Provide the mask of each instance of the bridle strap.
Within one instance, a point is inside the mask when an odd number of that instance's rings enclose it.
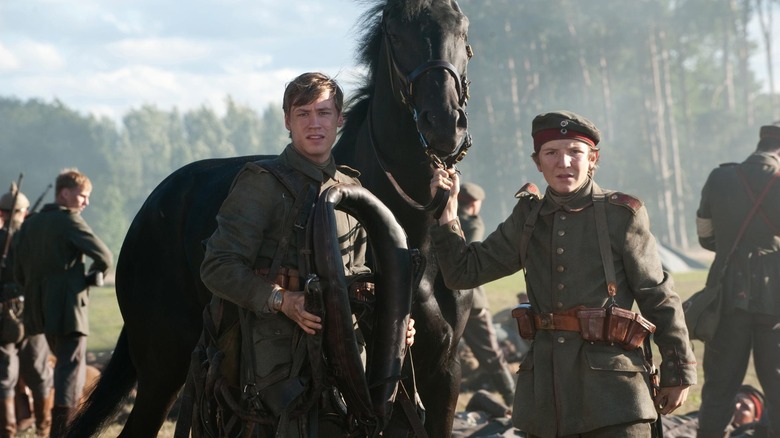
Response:
[[[380,167],[400,197],[411,207],[419,211],[430,211],[434,210],[434,218],[438,220],[446,206],[450,191],[439,188],[431,201],[425,205],[420,204],[405,192],[393,175],[388,169],[376,145],[374,137],[373,124],[372,109],[369,107],[367,120],[368,124],[369,141],[372,150]]]

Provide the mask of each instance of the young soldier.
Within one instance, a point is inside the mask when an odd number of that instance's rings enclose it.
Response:
[[[214,295],[240,306],[242,334],[241,387],[253,392],[255,388],[297,388],[302,380],[294,366],[299,359],[296,355],[306,343],[299,331],[311,336],[323,329],[321,317],[305,310],[304,284],[305,274],[300,256],[303,243],[288,228],[287,216],[299,217],[300,209],[296,211],[296,196],[271,172],[257,163],[249,163],[239,172],[217,216],[218,227],[208,241],[200,277]],[[338,183],[358,184],[358,172],[345,166],[337,166],[330,154],[338,129],[342,124],[343,91],[334,80],[321,73],[304,73],[287,85],[283,101],[285,127],[289,130],[291,142],[277,158],[277,163],[301,184],[314,187],[317,193]],[[271,408],[274,389],[269,389],[256,394],[245,392],[242,396],[252,404],[250,417],[244,417],[244,429],[266,436],[303,437],[313,428],[322,436],[338,436],[348,429],[347,420],[336,413],[328,403],[314,405],[321,410],[293,416],[290,405],[283,403],[278,413]],[[367,236],[356,220],[337,210],[336,219],[345,273],[349,275],[369,272],[364,264]],[[278,270],[271,272],[276,258],[281,257]],[[414,330],[410,324],[407,341],[411,343]],[[288,243],[279,253],[280,242]]]
[[[431,233],[446,283],[451,288],[470,288],[524,270],[532,312],[526,313],[526,336],[535,336],[532,346],[519,368],[513,411],[513,424],[533,437],[585,436],[590,437],[651,437],[651,425],[659,414],[670,414],[686,400],[689,386],[696,382],[696,364],[690,344],[679,297],[674,291],[670,277],[663,271],[643,203],[629,195],[601,189],[592,179],[599,157],[600,131],[588,120],[567,110],[538,115],[531,123],[535,149],[532,158],[548,184],[544,198],[534,185],[527,185],[518,193],[519,201],[510,216],[483,241],[466,245],[456,216],[459,179],[456,171],[436,171],[431,182],[432,193],[439,187],[451,190],[450,203]],[[624,339],[617,330],[606,330],[612,324],[643,322],[635,327],[647,334],[650,328],[630,310],[636,301],[643,316],[656,325],[654,337],[662,356],[660,389],[654,399],[651,395],[642,349]]]

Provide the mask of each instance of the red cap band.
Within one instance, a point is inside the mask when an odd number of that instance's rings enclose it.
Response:
[[[596,145],[595,141],[584,134],[570,129],[560,128],[554,128],[550,129],[542,130],[533,135],[534,143],[534,150],[537,154],[543,144],[549,141],[561,139],[569,139],[578,140],[586,143],[593,147],[597,146]]]

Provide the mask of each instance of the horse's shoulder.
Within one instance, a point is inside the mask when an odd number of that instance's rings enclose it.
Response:
[[[525,183],[516,193],[514,197],[520,199],[524,198],[535,199],[541,199],[542,195],[539,189],[535,184],[531,183]]]

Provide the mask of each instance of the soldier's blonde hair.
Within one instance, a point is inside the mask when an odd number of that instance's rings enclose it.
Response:
[[[89,190],[91,190],[92,185],[90,179],[76,168],[67,168],[62,170],[55,180],[55,192],[57,195],[64,189],[83,188]]]

